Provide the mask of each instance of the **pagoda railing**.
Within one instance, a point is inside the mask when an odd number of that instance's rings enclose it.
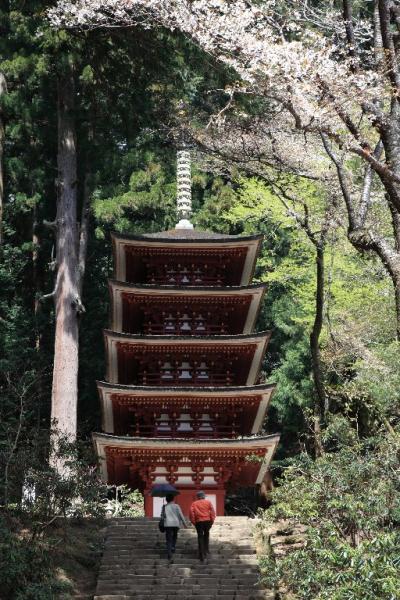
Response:
[[[176,437],[189,438],[193,437],[200,438],[234,437],[243,433],[243,422],[242,417],[243,409],[239,407],[239,410],[224,410],[223,413],[204,413],[194,412],[180,413],[175,411],[159,412],[134,412],[132,416],[133,418],[127,431],[131,435],[135,436],[154,437]]]
[[[184,265],[178,264],[174,266],[163,265],[151,266],[148,271],[147,278],[147,283],[158,285],[191,286],[221,286],[225,284],[225,280],[224,265],[219,266],[197,265]]]
[[[161,424],[160,422],[153,424],[140,424],[138,423],[131,428],[130,435],[134,437],[179,438],[198,439],[213,438],[211,439],[224,438],[234,438],[240,435],[237,425],[225,425],[211,426],[210,421],[198,421],[195,426],[186,429],[182,429],[182,425],[187,425],[188,421],[181,421],[177,420],[168,424]]]
[[[143,333],[150,335],[181,335],[185,336],[192,335],[206,336],[215,335],[223,335],[229,333],[228,324],[223,321],[223,317],[208,312],[204,316],[200,313],[192,311],[189,313],[171,312],[167,314],[165,312],[156,314],[152,313],[145,313],[145,321],[143,327]]]
[[[203,360],[194,361],[190,360],[174,360],[172,357],[164,361],[157,361],[141,362],[135,378],[137,385],[163,386],[167,387],[172,386],[229,386],[235,384],[236,379],[231,360],[219,360],[215,359],[211,361]]]
[[[193,386],[197,387],[208,386],[230,386],[234,384],[234,375],[230,371],[216,372],[208,370],[206,371],[199,369],[188,370],[187,368],[177,368],[166,371],[156,372],[145,371],[138,374],[138,385],[161,386]]]

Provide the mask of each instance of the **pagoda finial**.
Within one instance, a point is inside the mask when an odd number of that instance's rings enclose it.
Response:
[[[178,134],[177,144],[178,148],[177,153],[177,213],[180,220],[175,227],[177,229],[193,229],[193,224],[189,221],[192,211],[191,176],[191,157],[189,145],[187,142],[185,132],[185,123],[187,119],[187,112],[185,103],[181,100],[178,105],[178,117],[181,123],[180,130]]]
[[[192,211],[191,192],[191,159],[190,150],[187,148],[182,148],[177,151],[177,212],[180,219],[174,228],[179,229],[193,229],[193,225],[189,220]]]

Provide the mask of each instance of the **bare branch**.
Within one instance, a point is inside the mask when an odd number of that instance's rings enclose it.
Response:
[[[357,221],[353,203],[352,195],[347,184],[345,172],[342,164],[340,160],[333,151],[325,135],[322,134],[321,136],[323,143],[325,149],[327,154],[334,164],[336,168],[339,182],[343,197],[346,205],[349,221],[350,227],[352,228],[357,227]]]
[[[398,253],[400,253],[400,214],[393,205],[389,198],[387,198],[389,207],[391,213],[393,230],[395,242],[395,247]],[[399,271],[400,269],[400,264],[399,265]],[[400,258],[398,262],[400,263]]]
[[[52,221],[43,220],[42,223],[42,225],[48,229],[52,230],[56,230],[58,225],[56,220]]]
[[[365,170],[364,181],[363,187],[361,195],[361,200],[359,210],[359,222],[361,226],[364,226],[370,205],[371,197],[371,189],[374,173],[370,164],[368,164]],[[375,157],[379,160],[381,154],[383,150],[383,145],[381,139],[377,145],[374,151]]]
[[[56,290],[55,288],[52,292],[41,296],[39,299],[40,302],[43,302],[50,299],[54,299],[56,295]]]
[[[399,99],[400,89],[400,78],[397,63],[396,53],[391,28],[391,8],[392,2],[389,0],[378,0],[378,7],[380,24],[380,28],[383,46],[385,51],[384,58],[387,65],[388,75],[393,87],[393,92]]]

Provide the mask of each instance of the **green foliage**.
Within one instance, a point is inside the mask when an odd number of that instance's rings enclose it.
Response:
[[[136,234],[167,229],[174,226],[176,219],[176,186],[171,173],[167,173],[160,163],[156,161],[154,156],[147,153],[142,158],[142,166],[131,174],[129,182],[129,191],[111,198],[96,198],[93,204],[93,213],[98,224],[96,233],[99,238],[104,237],[104,225],[116,231],[135,232]]]
[[[341,424],[333,423],[325,438],[327,444],[335,443],[340,448],[314,461],[307,455],[301,455],[292,461],[286,469],[281,484],[272,493],[272,506],[262,516],[267,521],[281,519],[305,525],[307,529],[305,543],[302,548],[291,551],[282,558],[274,560],[271,555],[264,560],[263,569],[267,583],[278,585],[281,580],[298,598],[322,600],[372,600],[376,598],[391,600],[399,598],[398,579],[400,564],[400,536],[398,528],[400,521],[400,434],[389,434],[362,442],[357,440],[342,420]]]
[[[25,536],[11,526],[8,520],[0,515],[0,568],[2,588],[1,592],[3,600],[52,600],[63,592],[69,591],[69,586],[65,583],[58,580],[55,576],[50,554],[46,543],[33,543],[31,539]]]
[[[312,529],[308,536],[306,549],[294,551],[290,556],[277,564],[272,558],[262,558],[261,567],[265,574],[263,580],[267,586],[273,586],[283,579],[298,598],[313,600],[395,600],[400,597],[398,586],[400,563],[399,559],[400,537],[399,532],[379,533],[371,540],[364,540],[355,549],[333,538],[322,537]]]
[[[23,510],[28,512],[35,532],[41,532],[58,517],[66,517],[75,518],[92,517],[101,518],[105,512],[104,502],[106,495],[106,487],[99,477],[98,471],[94,465],[96,460],[91,448],[84,444],[72,444],[58,436],[56,448],[50,446],[51,464],[46,461],[38,461],[38,464],[29,470],[24,482],[24,489],[30,492],[23,497],[22,506]],[[63,467],[63,473],[51,465],[62,461]]]
[[[17,445],[13,450],[13,468],[9,474],[13,484],[8,491],[9,496],[13,495],[14,502],[8,502],[0,514],[0,573],[2,584],[1,598],[5,600],[51,600],[57,597],[69,597],[70,587],[69,582],[58,576],[55,559],[55,549],[60,542],[60,537],[66,537],[69,523],[95,519],[100,525],[105,514],[107,498],[107,488],[99,478],[91,448],[85,444],[72,444],[58,436],[57,450],[48,446],[48,432],[43,432],[43,436],[30,441],[30,448]],[[54,460],[63,460],[64,472],[62,476],[57,470],[48,464],[49,452]],[[20,483],[18,502],[16,496],[16,482]],[[10,481],[4,481],[8,486]]]
[[[311,363],[308,339],[314,312],[315,276],[313,250],[303,232],[299,230],[281,202],[266,185],[255,179],[241,179],[230,186],[230,194],[221,199],[216,194],[210,203],[205,202],[195,218],[205,226],[209,223],[219,222],[217,230],[237,234],[250,234],[263,233],[265,237],[254,280],[268,283],[268,291],[258,321],[258,330],[273,329],[273,334],[263,368],[262,377],[277,384],[269,414],[268,430],[282,432],[282,442],[278,451],[278,457],[292,452],[298,445],[300,436],[308,431],[305,416],[313,401],[313,386],[310,375]],[[313,194],[312,201],[316,204],[318,197],[305,186],[304,193]]]
[[[137,490],[131,490],[127,485],[121,485],[119,486],[111,487],[110,492],[113,498],[108,500],[107,507],[107,512],[113,517],[128,517],[135,518],[144,516],[144,502],[143,495]]]
[[[370,432],[379,427],[382,421],[394,424],[398,423],[400,418],[400,359],[399,344],[396,340],[389,343],[377,344],[374,352],[367,353],[362,357],[357,357],[354,363],[354,376],[336,387],[346,394],[347,404],[344,408],[349,412],[353,406],[362,408],[368,415],[367,426]]]
[[[49,0],[33,0],[0,8],[2,69],[9,89],[1,100],[6,122],[4,243],[0,250],[0,497],[9,512],[0,525],[1,578],[7,600],[50,599],[61,593],[51,560],[53,524],[64,519],[100,516],[106,511],[122,516],[142,516],[143,498],[122,486],[106,491],[93,468],[94,460],[83,447],[62,447],[71,471],[62,479],[47,463],[53,345],[53,309],[51,303],[39,305],[36,299],[53,288],[54,233],[42,225],[43,220],[53,221],[56,213],[57,134],[57,76],[67,64],[73,64],[76,77],[76,113],[79,156],[78,197],[81,206],[84,180],[88,175],[93,198],[83,299],[87,311],[80,322],[79,436],[84,439],[101,426],[95,380],[104,378],[102,329],[108,325],[108,280],[112,269],[110,231],[153,232],[173,227],[176,221],[175,196],[175,154],[164,131],[174,126],[177,101],[185,99],[192,114],[207,116],[227,97],[219,92],[232,75],[209,61],[185,39],[159,31],[94,30],[81,34],[50,30],[43,18]],[[268,559],[268,577],[276,583],[281,578],[301,598],[326,600],[397,599],[396,572],[399,568],[398,441],[393,434],[384,439],[381,430],[395,431],[399,422],[400,356],[398,342],[394,342],[393,293],[387,273],[375,259],[356,253],[347,241],[345,228],[338,217],[327,241],[324,325],[320,339],[324,380],[330,405],[322,438],[327,453],[315,463],[306,453],[287,466],[283,459],[309,447],[310,427],[314,398],[309,340],[315,309],[315,251],[305,233],[271,189],[255,178],[212,176],[193,168],[193,221],[198,228],[230,234],[265,234],[254,280],[268,283],[268,291],[256,328],[274,330],[261,378],[278,384],[264,431],[282,431],[277,464],[285,472],[265,519],[285,517],[307,525],[307,545],[276,564]],[[309,205],[311,227],[318,232],[328,199],[321,188],[313,182],[285,177],[285,189]],[[389,236],[391,224],[378,201],[370,209]],[[248,115],[261,109],[249,94],[244,100]],[[25,533],[13,525],[10,513],[25,521]],[[35,491],[37,497],[22,497],[22,488]]]

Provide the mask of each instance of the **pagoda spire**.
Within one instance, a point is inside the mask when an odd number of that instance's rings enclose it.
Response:
[[[191,177],[191,157],[190,150],[186,147],[182,147],[177,152],[177,212],[180,220],[175,227],[177,229],[193,229],[193,224],[189,221],[192,211]]]
[[[176,134],[175,141],[177,149],[177,213],[179,220],[174,229],[193,229],[194,227],[190,221],[190,217],[192,213],[191,173],[191,158],[190,147],[187,137],[188,116],[187,105],[182,99],[177,106],[177,118],[179,123]]]

